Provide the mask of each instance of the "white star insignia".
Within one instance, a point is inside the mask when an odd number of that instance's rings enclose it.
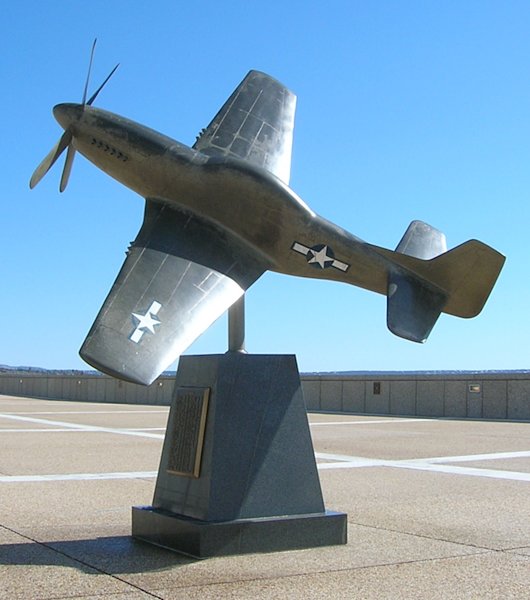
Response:
[[[327,255],[328,250],[328,246],[326,245],[316,252],[314,249],[309,249],[313,256],[308,261],[308,263],[316,263],[323,269],[333,263],[335,257],[331,257]]]
[[[162,305],[154,300],[144,315],[136,313],[132,313],[132,317],[137,321],[136,327],[129,339],[136,343],[140,341],[145,331],[147,330],[154,334],[156,333],[155,326],[161,324],[161,321],[155,318]]]
[[[332,267],[341,271],[346,272],[350,265],[335,258],[333,250],[327,245],[318,244],[312,247],[305,246],[305,245],[298,242],[294,242],[290,249],[305,256],[308,263],[313,265],[314,267],[318,266],[322,269]]]

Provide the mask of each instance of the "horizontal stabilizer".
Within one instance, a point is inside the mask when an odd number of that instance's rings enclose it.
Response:
[[[424,222],[416,220],[411,223],[397,247],[396,252],[404,254],[425,260],[429,260],[446,252],[447,248],[446,237],[442,232]]]
[[[423,280],[410,275],[399,273],[394,273],[389,276],[387,303],[387,327],[397,336],[413,341],[422,343],[426,340],[442,311],[447,299],[446,294]]]
[[[444,313],[465,318],[471,318],[477,316],[483,308],[503,267],[505,260],[504,256],[489,246],[477,240],[471,240],[430,260],[423,260],[410,256],[378,247],[377,251],[397,266],[393,271],[401,271],[400,267],[447,294],[447,301],[443,309]]]

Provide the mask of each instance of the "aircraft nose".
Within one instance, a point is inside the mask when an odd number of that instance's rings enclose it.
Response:
[[[71,124],[79,119],[83,111],[83,105],[79,104],[71,103],[64,103],[56,105],[53,109],[54,116],[61,126],[66,130]]]

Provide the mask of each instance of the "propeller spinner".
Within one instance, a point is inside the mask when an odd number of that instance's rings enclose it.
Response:
[[[67,149],[67,154],[61,178],[59,190],[62,192],[66,189],[68,182],[75,154],[75,149],[72,143],[73,136],[70,130],[67,128],[59,140],[34,171],[29,184],[32,190],[50,169],[60,156]],[[92,46],[87,76],[85,84],[81,107],[92,105],[98,95],[117,69],[119,64],[115,66],[107,77],[88,101],[86,99],[94,54],[97,39],[95,39]]]

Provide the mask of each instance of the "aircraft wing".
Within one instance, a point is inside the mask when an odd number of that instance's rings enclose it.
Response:
[[[81,357],[96,368],[118,378],[148,386],[202,333],[242,295],[247,288],[266,270],[266,265],[237,239],[225,231],[186,213],[177,211],[158,201],[147,199],[143,224],[137,237],[129,249],[123,266],[80,351]]]
[[[296,97],[293,93],[276,80],[265,74],[257,71],[250,71],[223,106],[206,129],[202,131],[193,148],[208,156],[239,158],[270,171],[287,184],[289,183]]]

